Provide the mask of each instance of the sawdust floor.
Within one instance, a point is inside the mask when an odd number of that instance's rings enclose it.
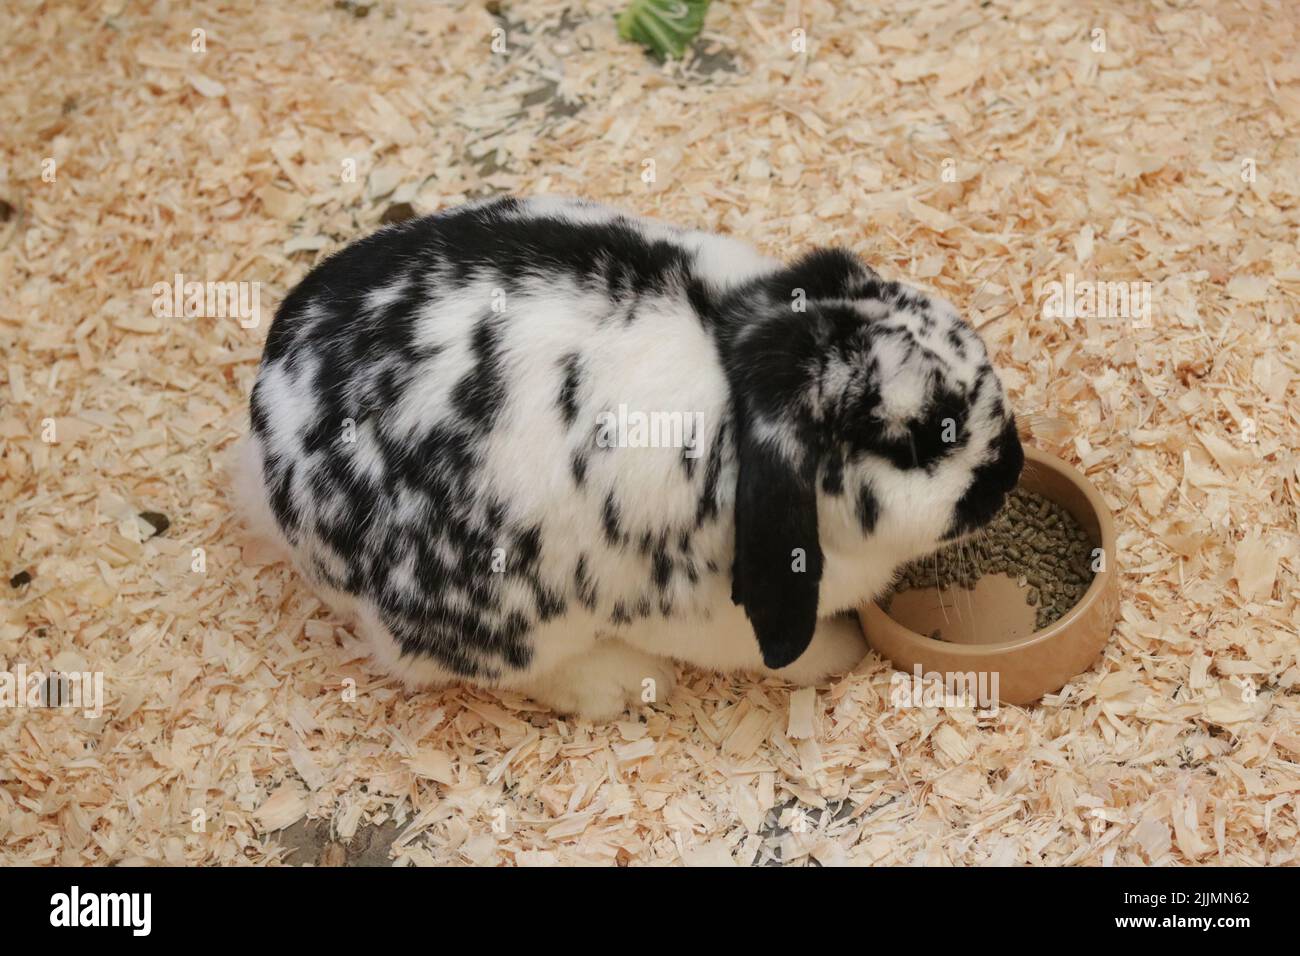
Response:
[[[611,1],[582,13],[550,0],[455,7],[409,3],[165,5],[98,2],[6,5],[1,26],[0,378],[0,567],[11,580],[0,620],[0,666],[102,671],[107,704],[98,718],[31,708],[0,711],[0,863],[478,863],[1286,864],[1295,862],[1300,775],[1296,425],[1300,82],[1295,6],[1254,1],[1174,7],[1114,3],[902,0],[879,11],[819,2],[716,4],[688,65],[663,69],[614,35]],[[466,690],[410,695],[368,671],[360,645],[287,571],[247,550],[224,497],[224,458],[245,425],[245,400],[273,307],[319,257],[384,222],[498,191],[573,193],[747,238],[774,255],[833,241],[960,304],[984,334],[1036,442],[1088,471],[1118,515],[1122,617],[1099,664],[1035,707],[997,713],[890,706],[890,670],[873,655],[851,675],[815,692],[685,670],[673,700],[605,727],[565,721],[516,697]],[[180,274],[190,281],[258,283],[262,320],[168,317],[152,291]],[[1150,283],[1151,317],[1044,315],[1045,286],[1075,280]]]

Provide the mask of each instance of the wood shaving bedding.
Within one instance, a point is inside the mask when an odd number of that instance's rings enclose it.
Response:
[[[0,253],[0,440],[0,667],[102,672],[104,712],[0,708],[0,864],[274,864],[290,861],[283,828],[320,819],[344,842],[364,828],[386,828],[395,864],[1288,864],[1296,861],[1300,761],[1298,356],[1300,117],[1297,11],[1279,0],[1164,8],[1100,2],[899,0],[886,11],[818,1],[716,4],[688,62],[663,67],[615,36],[616,2],[298,4],[211,3],[201,12],[112,1],[9,5],[3,15]],[[671,702],[601,727],[560,718],[515,695],[466,689],[410,694],[368,670],[364,650],[287,569],[247,546],[224,495],[226,455],[245,425],[246,397],[274,305],[322,256],[407,210],[424,213],[495,191],[576,193],[660,218],[738,234],[773,255],[833,242],[855,248],[882,271],[949,296],[980,326],[1033,440],[1087,470],[1118,515],[1123,610],[1103,661],[1036,707],[996,713],[891,706],[889,667],[872,655],[846,678],[814,691],[684,669]],[[1148,317],[1045,316],[1047,286],[1067,280],[1151,283]],[[154,288],[182,281],[257,283],[261,321],[166,314]]]

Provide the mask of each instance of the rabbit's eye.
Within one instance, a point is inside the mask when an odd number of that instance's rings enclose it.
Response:
[[[942,401],[936,404],[937,417],[941,419],[964,419],[963,406],[961,403],[954,401]]]

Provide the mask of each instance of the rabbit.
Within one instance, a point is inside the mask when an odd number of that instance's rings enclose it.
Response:
[[[557,711],[600,722],[670,694],[677,661],[725,672],[752,671],[806,686],[849,671],[866,655],[865,639],[848,612],[889,587],[898,567],[988,523],[1016,483],[1024,461],[1013,414],[980,338],[949,303],[879,276],[849,250],[818,248],[784,265],[732,237],[679,228],[577,199],[499,197],[389,226],[323,260],[286,296],[271,325],[250,400],[251,429],[239,459],[238,494],[254,528],[277,539],[299,570],[336,609],[353,617],[381,667],[414,688],[459,681],[515,691]]]

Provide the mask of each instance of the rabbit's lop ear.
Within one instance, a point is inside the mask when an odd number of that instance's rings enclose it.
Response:
[[[815,461],[790,461],[780,444],[756,432],[752,422],[742,423],[737,443],[738,479],[735,509],[735,547],[732,600],[743,607],[755,631],[765,665],[775,669],[791,664],[808,648],[815,628],[823,558],[818,536]]]

